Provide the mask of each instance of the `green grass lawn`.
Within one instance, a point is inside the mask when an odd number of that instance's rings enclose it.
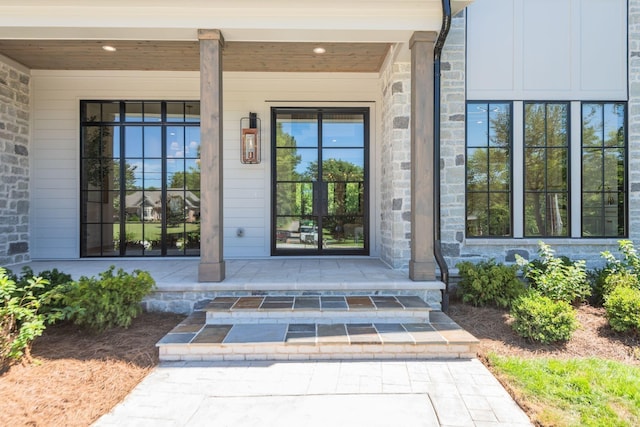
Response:
[[[152,241],[159,241],[161,238],[161,224],[158,222],[145,222],[143,227],[143,223],[128,222],[126,225],[126,229],[127,239],[130,241],[139,241],[143,240]],[[167,227],[167,234],[178,233],[182,233],[184,229],[181,223],[179,226],[173,227]],[[196,223],[186,223],[186,233],[198,231],[200,225]],[[116,237],[119,233],[120,224],[114,224],[114,234]]]
[[[612,361],[594,358],[562,360],[552,359],[526,359],[518,357],[503,357],[491,353],[489,360],[494,370],[502,377],[534,408],[539,408],[536,418],[542,425],[565,426],[640,426],[640,368]]]

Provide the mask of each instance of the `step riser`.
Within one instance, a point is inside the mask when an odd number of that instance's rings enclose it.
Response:
[[[245,345],[226,346],[222,345],[198,345],[164,346],[160,348],[160,361],[247,361],[270,360],[305,360],[386,359],[464,359],[476,357],[477,344],[443,344],[403,345],[387,344],[361,345],[357,344],[343,345],[345,344],[325,345],[320,346],[306,345]]]

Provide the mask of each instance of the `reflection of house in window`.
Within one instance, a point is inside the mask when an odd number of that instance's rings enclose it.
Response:
[[[166,209],[168,222],[185,222],[192,223],[197,222],[200,216],[200,202],[199,197],[190,191],[181,189],[167,189],[167,205]],[[160,191],[143,191],[139,190],[127,195],[126,200],[126,210],[127,218],[131,220],[137,218],[144,221],[160,221],[162,218],[162,200]]]

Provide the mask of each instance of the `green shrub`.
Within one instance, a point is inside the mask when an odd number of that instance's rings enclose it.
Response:
[[[462,295],[462,300],[466,303],[470,303],[476,306],[494,305],[500,307],[509,307],[514,299],[523,294],[525,287],[521,280],[517,276],[517,267],[497,264],[493,258],[487,261],[482,261],[476,264],[469,262],[463,262],[456,265],[460,273],[461,279],[458,285]]]
[[[633,331],[640,332],[640,290],[634,287],[618,286],[611,291],[606,298],[604,305],[609,323],[611,327],[614,331],[621,332]]]
[[[586,264],[583,260],[572,262],[568,259],[555,257],[554,252],[549,245],[539,242],[539,260],[528,262],[518,255],[517,262],[523,270],[524,275],[529,281],[532,288],[538,290],[540,294],[557,301],[563,301],[571,303],[584,302],[591,294],[591,288],[587,280]]]
[[[25,284],[17,285],[16,281],[9,277],[5,269],[0,268],[0,371],[4,370],[12,361],[20,360],[23,356],[30,357],[30,347],[33,340],[42,334],[45,328],[46,316],[38,312],[42,302],[34,294],[47,283],[43,278],[32,278],[27,280]]]
[[[132,321],[141,311],[141,301],[155,286],[155,282],[147,272],[135,270],[131,275],[120,268],[114,276],[115,267],[111,266],[108,270],[99,274],[99,278],[82,276],[79,281],[68,284],[62,293],[62,300],[67,307],[67,317],[76,324],[99,332],[112,327],[128,327]]]
[[[640,259],[631,241],[627,240],[620,240],[618,243],[619,247],[619,251],[622,255],[622,259],[618,259],[609,251],[602,252],[601,255],[606,261],[605,269],[610,273],[623,271],[627,271],[632,274],[640,277]]]
[[[534,290],[516,300],[512,305],[510,313],[514,320],[512,327],[517,334],[525,338],[543,343],[548,343],[569,340],[578,326],[575,312],[571,305],[564,301],[557,301],[542,295]]]

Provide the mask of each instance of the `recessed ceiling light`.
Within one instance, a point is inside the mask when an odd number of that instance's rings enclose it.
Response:
[[[324,54],[326,51],[326,49],[322,47],[317,47],[313,49],[313,52],[317,54]]]
[[[117,49],[113,46],[108,45],[104,45],[103,44],[102,49],[109,52],[115,52]]]

